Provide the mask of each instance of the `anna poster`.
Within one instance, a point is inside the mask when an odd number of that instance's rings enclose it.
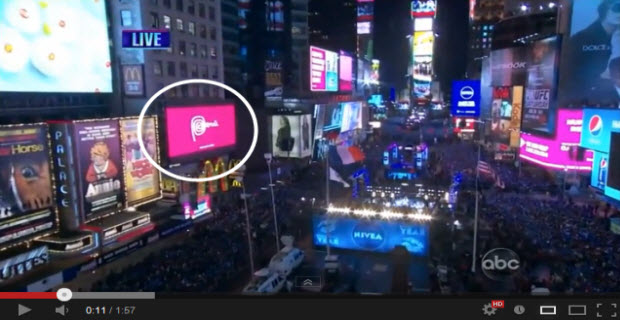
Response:
[[[76,139],[77,161],[79,168],[79,178],[81,182],[82,210],[87,221],[104,214],[110,213],[121,208],[124,200],[123,193],[123,180],[121,150],[118,120],[104,120],[103,121],[75,122],[74,127]]]

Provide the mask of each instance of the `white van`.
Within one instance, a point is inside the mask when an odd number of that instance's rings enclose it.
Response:
[[[273,272],[278,274],[284,277],[288,276],[289,274],[303,262],[304,257],[304,253],[302,250],[292,247],[288,246],[283,248],[283,249],[271,258],[269,265],[269,269]]]
[[[264,268],[255,272],[253,278],[248,285],[244,288],[242,293],[247,295],[258,294],[274,294],[280,292],[284,286],[286,282],[285,278],[276,273],[272,273],[268,268]]]

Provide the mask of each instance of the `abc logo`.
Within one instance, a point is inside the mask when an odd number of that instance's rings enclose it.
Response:
[[[520,267],[520,259],[514,251],[504,248],[497,248],[486,253],[481,261],[483,273],[489,278],[498,281],[505,281],[512,277]]]

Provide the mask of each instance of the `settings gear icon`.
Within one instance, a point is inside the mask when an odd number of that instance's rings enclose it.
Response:
[[[484,314],[484,315],[489,316],[494,316],[497,311],[497,309],[493,308],[491,303],[488,303],[483,306],[482,310]]]

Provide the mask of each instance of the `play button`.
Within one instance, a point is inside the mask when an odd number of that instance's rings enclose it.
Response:
[[[19,304],[18,305],[18,316],[21,316],[30,312],[31,310],[31,309],[23,305]]]

